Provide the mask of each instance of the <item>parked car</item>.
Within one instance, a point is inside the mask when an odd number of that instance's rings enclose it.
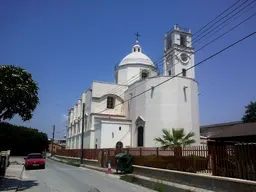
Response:
[[[25,159],[24,157],[25,161],[25,169],[32,169],[34,168],[45,169],[45,163],[46,165],[44,157],[43,158],[42,154],[38,153],[33,153],[29,154]]]

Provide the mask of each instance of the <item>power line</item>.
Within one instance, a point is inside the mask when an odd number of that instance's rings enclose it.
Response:
[[[223,14],[234,6],[239,2],[241,1],[239,0],[237,1],[229,7],[216,17],[207,24],[201,28],[201,29],[194,33],[194,35],[195,35],[207,26],[212,22]]]
[[[256,34],[256,31],[252,33],[235,42],[219,51],[203,60],[200,62],[191,67],[186,70],[187,71],[197,66],[198,66],[203,63],[214,57],[223,52],[239,43],[252,36]],[[151,88],[150,88],[146,90],[141,93],[138,94],[134,96],[129,99],[126,100],[122,103],[118,104],[113,107],[115,107],[131,100],[143,94],[144,94],[149,91],[153,89]],[[178,74],[174,76],[173,76],[166,80],[154,86],[154,88],[155,88],[171,80],[172,79],[173,79],[181,74],[182,74],[182,72]],[[98,113],[101,113],[109,109],[105,109]]]
[[[233,20],[227,23],[225,26],[229,25],[231,22],[240,17],[245,13],[247,12],[256,6],[256,5],[249,7],[249,9],[245,10],[239,15],[237,17],[233,18]],[[210,37],[214,34],[220,30],[221,29],[217,29],[213,34],[212,33]],[[200,41],[198,42],[196,43],[198,43],[202,42]],[[253,4],[255,1],[256,0],[254,0]],[[208,36],[207,38],[209,38]]]
[[[64,130],[61,130],[57,132],[54,133],[56,134],[61,133],[62,132],[66,130],[67,129],[62,129]]]
[[[193,53],[195,53],[201,50],[215,41],[219,39],[236,28],[250,19],[255,16],[256,16],[256,13],[254,13],[254,14],[250,16],[244,20],[233,27],[227,31],[211,41],[206,44],[198,49]],[[142,83],[137,86],[136,86],[129,91],[131,91],[138,87],[147,81],[143,81]]]
[[[247,2],[248,0],[242,4],[240,5],[232,11],[225,16],[223,17],[208,28],[202,33],[199,36],[205,32],[220,21],[233,12],[239,8]],[[219,25],[217,27],[221,26],[224,23],[230,19],[241,11],[243,10],[250,5],[256,1],[254,0],[245,7],[241,9]],[[170,51],[168,54],[164,54],[159,60],[160,61],[154,61],[155,65],[158,65],[158,63],[162,62],[164,58],[165,57],[172,53]],[[124,85],[119,85],[121,86],[116,87],[108,92],[107,94],[109,93],[113,93],[115,90],[115,92],[120,90],[123,88],[119,88]],[[238,1],[232,5],[227,9],[220,14],[215,18],[216,19],[224,13],[226,12],[235,5],[240,1]],[[134,80],[136,78],[140,76],[140,73],[139,73],[125,82],[123,83],[127,83]],[[212,30],[199,39],[199,40],[195,41],[196,38],[194,39],[193,40],[195,44],[197,42],[214,30],[214,29]],[[211,21],[203,27],[203,28],[207,26],[212,22],[215,20],[213,19],[212,21]],[[184,48],[184,49],[180,51],[183,51],[187,48]],[[172,66],[173,68],[177,63]],[[101,104],[97,106],[96,107],[103,105]],[[161,66],[165,65],[163,64],[159,65]],[[173,57],[178,55],[177,54],[173,56]],[[201,30],[200,28],[199,32]],[[199,31],[195,32],[198,33],[198,32]],[[151,69],[151,71],[150,74],[152,71]],[[166,72],[165,70],[164,72]],[[191,43],[192,45],[192,42]]]
[[[217,26],[216,28],[220,26],[227,21],[237,14],[239,13],[250,5],[256,1],[254,0],[252,2],[248,4],[237,12],[227,19]],[[204,37],[211,32],[211,31],[207,33],[205,35],[199,39],[200,40]],[[236,10],[236,9],[231,12],[231,13]],[[244,2],[242,5],[245,4]],[[239,7],[241,7],[240,5]]]
[[[220,36],[216,38],[212,41],[209,43],[208,43],[202,47],[198,50],[196,52],[200,50],[210,44],[214,41],[218,39],[234,29],[235,28],[237,27],[254,16],[256,15],[254,13],[253,15],[241,22],[237,25],[232,28]],[[123,102],[126,102],[132,99],[141,95],[150,90],[152,89],[149,89]],[[167,81],[168,81],[178,76],[183,73],[180,73],[176,75],[171,77],[170,79],[166,80]],[[228,47],[224,49],[218,53],[218,54],[224,51],[230,47]],[[189,70],[198,65],[199,64],[197,64],[192,67],[186,70]],[[110,109],[106,109],[100,112],[98,113],[101,113],[107,110],[108,110]],[[212,57],[216,56],[216,54],[214,54],[214,55],[207,59],[207,60],[211,58]],[[222,14],[219,15],[221,15],[225,12],[231,8],[226,9]],[[201,63],[207,61],[205,60],[199,63],[200,65]],[[65,129],[64,130],[57,132],[57,133],[67,130]],[[237,2],[236,3],[231,6],[233,6],[239,2],[239,1]],[[236,42],[235,44],[234,42],[234,45],[238,43],[240,42]],[[252,4],[255,0],[254,1],[249,4],[249,5]],[[233,14],[229,19],[234,16]],[[160,85],[164,83],[163,81],[161,84],[160,82]],[[159,86],[159,84],[155,86],[155,87]],[[121,104],[123,103],[121,103],[119,104],[115,106],[117,106]],[[236,14],[240,12],[241,10],[240,11],[236,13]],[[128,80],[129,82],[132,78],[129,80]],[[247,4],[246,8],[248,6]],[[242,11],[244,9],[243,7]],[[212,19],[211,23],[213,21]],[[201,30],[200,28],[199,32]],[[242,38],[241,42],[243,40]],[[163,58],[165,56],[164,54]],[[145,82],[146,81],[142,82],[145,83]],[[132,91],[134,89],[133,87]],[[226,19],[225,22],[227,21]],[[113,89],[114,90],[117,88]],[[216,18],[218,18],[217,16]],[[233,46],[232,44],[231,46]],[[121,84],[120,86],[122,86]]]
[[[253,17],[256,15],[254,14],[252,15],[241,22],[230,29],[221,35],[214,39],[198,49],[193,53],[188,56],[190,56],[201,50],[215,41],[219,39],[236,28]],[[130,91],[133,90],[138,87],[145,83],[148,80],[146,80],[144,81],[130,90]],[[100,106],[104,104],[106,104],[106,102],[102,103],[96,106],[96,107]],[[178,64],[178,62],[172,66],[173,67],[177,64]],[[121,94],[121,95],[117,95],[119,96],[123,95],[124,93]],[[249,9],[249,10],[255,6],[254,4],[254,6]],[[241,15],[243,14],[239,15],[239,18]],[[118,89],[115,91],[119,91]],[[247,9],[246,13],[248,11]],[[115,90],[114,88],[113,92]],[[236,19],[238,18],[237,16]],[[232,22],[228,23],[229,24]],[[243,13],[245,13],[244,11]],[[216,30],[215,32],[217,32]]]
[[[195,32],[194,36],[204,28],[214,21],[216,19],[225,13],[239,2],[241,1],[239,0],[233,4],[228,8],[221,13],[216,17],[201,28],[196,32]],[[160,60],[166,55],[162,56],[153,63],[158,63],[158,61],[162,61]],[[127,83],[134,78],[134,77],[130,79],[129,79],[125,82],[123,83]],[[247,1],[243,3],[243,4],[247,2],[248,0]],[[111,93],[113,90],[110,90]]]

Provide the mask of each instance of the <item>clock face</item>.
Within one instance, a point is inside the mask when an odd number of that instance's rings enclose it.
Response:
[[[182,53],[181,55],[180,53],[180,58],[183,63],[187,63],[189,59],[188,55],[186,53]]]

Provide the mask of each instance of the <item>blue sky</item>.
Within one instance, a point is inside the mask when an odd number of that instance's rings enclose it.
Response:
[[[28,70],[40,86],[40,102],[31,121],[24,123],[16,116],[12,121],[13,123],[35,127],[51,135],[52,125],[55,124],[57,132],[65,128],[65,115],[67,111],[90,85],[93,80],[114,82],[114,65],[130,52],[135,40],[134,33],[138,31],[141,35],[140,41],[144,52],[154,61],[163,55],[163,44],[164,34],[176,24],[190,29],[195,32],[236,1],[229,0],[203,0],[189,1],[160,0],[156,1],[140,0],[111,0],[107,1],[101,0],[90,1],[86,0],[47,0],[43,1],[37,0],[1,0],[0,5],[0,64],[9,64],[18,65]],[[244,106],[256,98],[256,91],[255,87],[256,77],[255,53],[256,35],[196,68],[196,78],[199,83],[200,97],[200,120],[202,125],[230,121],[239,120],[244,112]],[[196,53],[195,58],[196,63],[202,60],[222,48],[250,33],[255,30],[256,17],[255,17],[224,37]],[[256,11],[255,7],[218,32],[213,37],[217,36]],[[55,137],[61,137],[65,132],[60,132]],[[195,49],[207,42],[207,39],[198,45]]]

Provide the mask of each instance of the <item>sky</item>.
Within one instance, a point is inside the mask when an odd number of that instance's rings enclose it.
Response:
[[[59,132],[65,128],[68,109],[76,103],[82,92],[88,89],[93,80],[114,82],[114,66],[124,57],[131,52],[131,48],[134,44],[136,39],[134,33],[139,32],[141,45],[145,54],[155,61],[163,56],[164,40],[164,34],[177,24],[182,27],[191,29],[193,34],[227,8],[233,4],[236,0],[198,0],[194,1],[184,0],[159,0],[155,1],[141,0],[129,0],[124,1],[116,0],[78,0],[74,1],[68,0],[0,0],[0,64],[8,64],[17,65],[28,70],[40,87],[39,95],[40,103],[36,109],[32,120],[28,122],[22,122],[18,116],[10,121],[16,124],[34,127],[46,133],[51,137],[52,125],[56,125],[56,137],[62,137],[66,132]],[[197,82],[199,83],[199,91],[200,125],[240,120],[245,110],[245,106],[251,101],[256,99],[256,91],[255,87],[256,77],[255,73],[256,69],[255,54],[256,35],[250,38],[223,53],[195,68]],[[195,53],[195,63],[199,62],[232,43],[256,30],[256,16],[210,45]],[[219,30],[211,38],[215,38],[256,11],[255,7]],[[209,41],[210,37],[194,45],[196,50]]]

